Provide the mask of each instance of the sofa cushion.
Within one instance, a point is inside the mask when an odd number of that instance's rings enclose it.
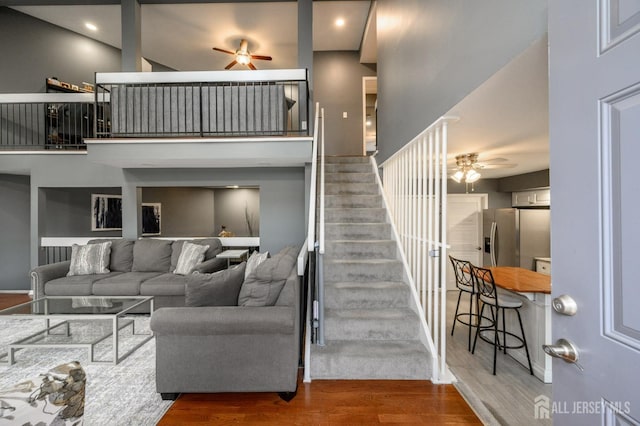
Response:
[[[87,244],[95,244],[107,241],[112,241],[109,269],[114,272],[131,272],[133,261],[133,250],[135,241],[119,238],[117,239],[98,239],[90,240]]]
[[[142,239],[135,242],[133,250],[133,261],[132,272],[170,272],[172,249],[171,247],[172,241],[155,239]]]
[[[184,275],[190,274],[196,267],[198,265],[203,262],[206,250],[210,249],[208,245],[204,245],[194,244],[187,241],[182,245],[182,249],[175,268],[173,274]]]
[[[269,252],[259,253],[258,251],[254,251],[247,261],[247,265],[245,271],[245,279],[256,269],[258,265],[265,261],[269,256]]]
[[[185,296],[185,288],[187,280],[187,276],[172,274],[174,273],[166,273],[145,281],[140,286],[140,295],[147,296]]]
[[[110,272],[109,267],[109,263],[112,243],[109,241],[96,244],[89,244],[81,246],[76,244],[72,245],[71,261],[69,271],[66,276],[97,274],[105,274]]]
[[[241,264],[225,270],[216,272],[212,274],[192,274],[187,277],[185,292],[185,306],[195,307],[202,306],[236,306],[238,301],[238,297],[244,278],[244,274],[246,266],[246,262],[242,262]]]
[[[183,244],[187,242],[200,245],[208,245],[209,247],[205,253],[204,261],[209,260],[213,258],[218,254],[222,252],[222,244],[218,238],[204,238],[206,239],[183,240],[178,240],[174,241],[172,246],[171,263],[170,271],[174,271],[177,265],[178,260],[181,253]]]
[[[93,284],[92,291],[94,295],[107,296],[133,296],[140,295],[140,284],[147,280],[162,275],[158,272],[130,272],[126,273],[122,273],[112,277],[97,281]]]
[[[296,262],[297,256],[297,249],[294,247],[286,247],[273,257],[262,262],[245,280],[240,291],[238,302],[238,306],[273,306],[277,300],[280,293],[290,273]]]
[[[117,272],[113,272],[106,274],[77,275],[50,280],[44,284],[44,294],[47,296],[87,296],[92,295],[92,288],[94,283],[100,280],[120,275],[122,273]]]

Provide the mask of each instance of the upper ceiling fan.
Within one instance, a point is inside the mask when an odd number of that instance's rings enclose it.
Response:
[[[466,154],[460,154],[455,157],[456,166],[455,166],[453,175],[450,176],[454,181],[459,182],[472,183],[477,181],[481,177],[480,170],[486,169],[511,168],[516,167],[516,164],[506,163],[507,159],[501,158],[496,158],[480,161],[478,158],[479,153],[470,153]]]
[[[251,69],[256,71],[256,68],[251,61],[252,59],[259,60],[263,60],[272,61],[272,56],[257,55],[251,54],[248,49],[248,41],[245,39],[241,39],[239,48],[235,52],[229,50],[213,47],[213,51],[214,50],[233,55],[235,55],[235,59],[224,68],[227,70],[231,68],[237,64],[245,65]]]

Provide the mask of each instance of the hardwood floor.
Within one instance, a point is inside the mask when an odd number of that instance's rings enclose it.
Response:
[[[178,399],[159,423],[158,426],[183,425],[241,424],[252,425],[346,425],[409,424],[441,425],[448,424],[482,425],[480,421],[453,385],[435,385],[427,381],[351,380],[316,380],[309,384],[299,382],[298,395],[288,403],[280,399],[276,393],[184,394]]]
[[[28,294],[23,294],[5,293],[7,294],[0,293],[0,310],[16,305],[30,301],[31,299]]]

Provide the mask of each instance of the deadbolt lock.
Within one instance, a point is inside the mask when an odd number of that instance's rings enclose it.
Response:
[[[574,299],[568,295],[565,294],[560,296],[553,299],[552,304],[554,310],[558,313],[563,315],[572,316],[576,314],[577,310],[577,305]]]

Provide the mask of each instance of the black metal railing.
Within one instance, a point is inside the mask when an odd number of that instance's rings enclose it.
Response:
[[[93,136],[94,116],[93,94],[45,94],[24,94],[0,95],[0,149],[9,150],[69,149],[74,150],[87,149],[82,139]]]
[[[266,70],[254,71],[177,72],[159,73],[96,73],[96,93],[0,94],[0,150],[86,150],[84,138],[205,137],[222,137],[307,136],[309,132],[308,82],[306,70]]]
[[[100,73],[96,75],[97,119],[112,123],[101,131],[98,125],[97,137],[107,138],[122,137],[211,137],[246,136],[295,136],[308,134],[308,88],[305,70],[269,70],[265,71],[146,73]]]

